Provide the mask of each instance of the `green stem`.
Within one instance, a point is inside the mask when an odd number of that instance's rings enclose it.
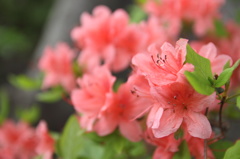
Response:
[[[233,95],[227,98],[225,102],[227,102],[232,99],[238,96],[240,96],[240,93]]]

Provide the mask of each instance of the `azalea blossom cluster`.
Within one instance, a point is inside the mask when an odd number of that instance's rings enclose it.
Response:
[[[10,120],[7,120],[1,125],[0,130],[0,158],[3,159],[28,159],[40,156],[44,159],[51,159],[54,151],[54,144],[55,144],[54,140],[49,133],[47,127],[46,123],[43,121],[40,122],[36,129],[32,128],[28,124],[24,122],[20,122],[16,123],[15,122]]]
[[[215,136],[210,123],[206,115],[208,110],[217,110],[219,101],[215,92],[208,96],[200,94],[193,89],[184,75],[185,71],[194,71],[194,65],[186,63],[187,47],[188,42],[198,54],[210,60],[212,71],[215,75],[219,75],[223,70],[223,66],[228,62],[232,65],[240,56],[239,47],[239,37],[240,29],[237,24],[227,23],[228,37],[218,38],[214,33],[214,20],[220,18],[219,8],[225,2],[221,0],[178,0],[164,0],[160,1],[148,0],[143,7],[148,14],[148,18],[138,23],[131,23],[127,12],[121,9],[112,12],[105,6],[97,6],[92,13],[82,13],[80,20],[80,25],[72,29],[71,36],[76,48],[72,48],[65,43],[60,43],[55,48],[47,47],[39,63],[39,67],[45,74],[43,88],[49,88],[59,85],[63,87],[70,98],[73,106],[78,115],[80,126],[88,132],[95,132],[100,136],[106,136],[118,129],[123,136],[134,142],[143,140],[157,147],[152,158],[172,158],[175,153],[179,151],[179,147],[182,142],[186,141],[192,156],[196,158],[203,158],[204,140],[213,138]],[[193,25],[193,29],[197,37],[202,37],[197,42],[178,37],[186,21]],[[113,76],[125,70],[131,70],[126,80]],[[82,76],[78,76],[72,67],[75,61],[82,72]],[[240,78],[238,69],[234,74],[233,84],[236,86]],[[211,151],[207,149],[207,158],[215,158]],[[178,137],[178,133],[183,134]]]

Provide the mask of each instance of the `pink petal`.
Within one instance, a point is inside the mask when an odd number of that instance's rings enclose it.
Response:
[[[121,134],[131,141],[133,142],[137,142],[137,141],[141,140],[142,132],[141,128],[138,122],[136,121],[121,121],[119,127]]]
[[[116,129],[118,122],[119,121],[115,118],[117,117],[112,114],[108,113],[107,115],[106,113],[104,117],[103,115],[100,119],[99,118],[97,122],[96,120],[96,123],[94,127],[94,129],[98,134],[99,136],[103,136],[107,135],[111,133]]]
[[[158,106],[154,106],[151,110],[150,115],[149,113],[147,124],[148,122],[148,126],[154,129],[158,128],[160,123],[160,120],[162,116],[163,112],[163,108]]]
[[[210,137],[212,132],[211,126],[206,116],[203,115],[203,114],[190,111],[189,110],[186,117],[184,117],[184,122],[186,123],[187,127],[187,129],[190,135],[194,137],[203,138],[201,139],[206,139]]]
[[[200,49],[199,54],[205,57],[206,58],[210,59],[211,60],[212,60],[216,57],[217,53],[217,49],[213,43],[207,43],[209,44],[205,45]]]
[[[158,128],[154,129],[152,129],[153,131],[154,136],[157,138],[159,138],[167,136],[177,131],[181,124],[182,124],[183,118],[181,115],[177,114],[171,109],[168,109],[164,111],[160,121],[160,126]]]

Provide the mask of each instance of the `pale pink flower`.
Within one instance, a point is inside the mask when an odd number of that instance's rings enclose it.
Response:
[[[107,109],[112,103],[113,98],[114,100],[114,95],[112,89],[114,83],[116,78],[112,76],[110,72],[106,66],[102,66],[100,67],[96,67],[91,73],[87,73],[83,75],[83,77],[78,79],[77,82],[80,87],[72,91],[71,95],[71,99],[73,103],[73,105],[76,111],[82,115],[80,119],[81,126],[87,130],[88,131],[93,131],[93,125],[100,121],[96,120],[102,115],[103,111]],[[114,125],[108,125],[108,129],[105,129],[105,133],[104,131],[103,134],[107,134],[111,132],[117,127],[113,124]]]
[[[213,23],[214,19],[219,18],[220,14],[219,11],[224,2],[224,0],[193,0],[195,1],[189,0],[177,0],[179,1],[171,0],[164,0],[158,1],[152,0],[148,0],[144,7],[148,13],[155,15],[162,19],[167,19],[171,22],[169,23],[178,24],[180,27],[182,21],[193,22],[194,24],[193,28],[195,33],[200,36],[204,35],[207,31],[214,28],[214,24]]]
[[[51,159],[54,151],[54,146],[55,142],[53,138],[50,135],[48,131],[46,122],[42,121],[38,124],[38,125],[36,129],[36,138],[38,139],[37,148],[36,146],[36,151],[38,155],[42,156],[42,159]]]
[[[45,73],[45,77],[43,83],[43,88],[49,88],[54,86],[59,85],[63,86],[64,89],[69,92],[70,91],[75,87],[75,79],[72,68],[72,61],[74,57],[74,54],[67,44],[63,43],[61,43],[57,45],[55,49],[48,47],[45,48],[44,53],[40,60],[38,65],[39,69]]]
[[[102,60],[110,69],[116,72],[120,71],[128,67],[132,56],[142,49],[143,50],[146,37],[144,32],[142,32],[138,26],[133,24],[129,24],[129,18],[127,13],[123,10],[119,9],[111,13],[110,9],[105,6],[98,6],[93,10],[93,14],[83,13],[80,20],[82,25],[74,28],[71,33],[71,38],[75,41],[76,45],[80,47],[83,51],[79,58],[80,65],[84,64],[87,67],[92,67],[94,63],[88,64],[88,60],[93,57],[97,60],[95,65],[100,64]],[[86,59],[85,61],[82,59]]]
[[[149,47],[149,51],[147,53],[143,54],[138,54],[133,57],[132,61],[133,65],[141,75],[145,76],[150,83],[150,85],[160,85],[167,84],[172,82],[185,80],[184,71],[193,69],[192,65],[186,64],[184,65],[186,53],[186,49],[187,41],[186,39],[181,39],[177,41],[175,48],[170,44],[166,42],[161,46],[157,45],[159,44],[154,44]]]
[[[161,86],[155,86],[152,90],[152,94],[158,101],[152,109],[149,114],[147,124],[149,128],[151,128],[155,137],[159,138],[170,135],[178,130],[182,124],[186,124],[187,130],[190,135],[196,137],[204,139],[209,138],[212,132],[210,124],[207,118],[203,113],[206,109],[211,106],[215,99],[215,94],[208,96],[202,95],[196,92],[188,83],[183,83],[176,82]]]
[[[146,141],[152,145],[156,146],[157,148],[155,150],[153,155],[153,159],[162,159],[160,158],[168,159],[172,159],[174,154],[179,150],[178,148],[182,140],[177,140],[174,138],[174,134],[172,134],[162,138],[156,138],[153,134],[151,129],[147,129],[144,136]]]

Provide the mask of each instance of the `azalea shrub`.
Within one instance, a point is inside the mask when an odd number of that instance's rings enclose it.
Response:
[[[239,91],[240,71],[240,25],[232,20],[223,21],[220,9],[224,4],[225,0],[138,0],[130,7],[128,12],[122,9],[112,10],[102,5],[94,7],[91,13],[84,12],[80,17],[80,24],[73,28],[70,34],[73,45],[61,42],[55,46],[47,46],[43,51],[43,55],[39,60],[38,67],[44,74],[41,84],[41,91],[37,96],[38,101],[53,102],[63,98],[76,111],[69,119],[61,133],[49,133],[46,124],[43,120],[36,128],[32,128],[25,123],[15,123],[11,121],[2,119],[0,131],[0,158],[12,158],[26,159],[36,157],[47,159],[53,158],[72,159],[171,159],[189,159],[193,158],[200,159],[238,159],[240,155],[240,141],[236,137],[236,141],[230,141],[226,136],[228,129],[225,125],[231,117],[240,118],[240,95]],[[26,87],[34,87],[40,83],[23,76],[15,78],[15,85]]]

